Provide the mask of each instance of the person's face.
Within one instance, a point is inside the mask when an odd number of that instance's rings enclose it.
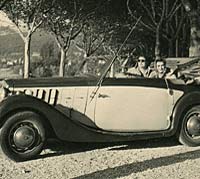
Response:
[[[145,69],[146,67],[146,59],[144,57],[140,57],[138,60],[138,67],[141,68]]]
[[[164,73],[166,68],[164,62],[157,62],[156,66],[157,68],[158,73]]]

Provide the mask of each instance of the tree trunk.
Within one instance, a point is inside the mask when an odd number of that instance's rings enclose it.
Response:
[[[176,52],[175,56],[178,57],[179,57],[179,39],[177,38],[175,43],[176,45],[176,51],[174,52]]]
[[[83,63],[82,64],[82,68],[81,67],[80,72],[82,70],[83,74],[89,73],[88,72],[88,62],[90,55],[85,53],[84,56]]]
[[[24,78],[29,78],[30,66],[30,49],[31,35],[30,35],[26,37],[24,41],[25,45],[24,52]]]
[[[161,28],[157,27],[156,32],[156,36],[155,49],[155,60],[161,59],[160,58],[160,29]]]
[[[60,77],[64,77],[65,68],[65,64],[66,52],[67,51],[62,48],[61,49],[61,55],[60,62],[59,75]]]
[[[113,63],[110,69],[110,73],[109,77],[112,78],[115,76],[115,67],[114,63]]]
[[[190,43],[189,56],[192,57],[196,56],[200,56],[200,23],[200,16],[198,12],[198,1],[196,0],[182,0],[182,2],[185,8],[186,12],[187,12],[190,19],[191,30]]]
[[[178,34],[175,38],[175,57],[178,57],[179,55],[179,36]],[[176,27],[180,26],[179,25],[179,12],[177,12],[175,16]],[[180,34],[179,31],[181,30],[177,30],[177,32],[175,33]],[[181,15],[182,17],[182,14]]]
[[[86,61],[83,66],[83,74],[87,74],[88,72],[88,65],[87,61]]]
[[[189,23],[187,23],[183,25],[182,34],[183,41],[182,39],[181,43],[182,41],[181,46],[181,55],[182,57],[186,57],[189,56],[189,49],[188,45],[190,42],[190,37],[188,37],[189,32],[190,34],[190,29],[187,24]]]
[[[173,53],[174,55],[173,50],[173,39],[169,39],[168,42],[168,57],[173,57]]]
[[[199,17],[197,12],[193,11],[194,12],[190,13],[191,30],[190,46],[189,51],[189,56],[192,57],[196,56],[200,56],[200,28],[199,21],[200,23]]]

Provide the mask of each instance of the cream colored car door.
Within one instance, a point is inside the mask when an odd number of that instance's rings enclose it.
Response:
[[[114,131],[136,132],[139,131],[151,131],[164,130],[168,128],[170,124],[169,116],[171,112],[172,108],[173,99],[173,95],[168,93],[167,86],[165,80],[147,79],[125,79],[117,80],[115,79],[114,81],[110,80],[109,82],[103,83],[99,90],[97,95],[97,99],[95,111],[95,122],[98,127],[105,130]]]

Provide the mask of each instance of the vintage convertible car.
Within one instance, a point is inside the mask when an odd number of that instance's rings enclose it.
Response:
[[[1,129],[0,138],[0,144],[3,152],[11,159],[17,161],[29,160],[39,154],[42,150],[46,139],[54,137],[64,141],[83,142],[96,142],[131,141],[141,139],[146,139],[164,137],[176,135],[181,143],[190,146],[196,146],[200,145],[200,86],[197,84],[187,84],[182,80],[159,79],[137,78],[106,78],[105,72],[104,75],[98,78],[94,77],[86,78],[81,77],[69,78],[11,79],[1,81],[0,96],[0,125]]]

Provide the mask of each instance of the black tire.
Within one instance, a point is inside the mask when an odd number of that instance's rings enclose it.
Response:
[[[200,105],[193,107],[189,110],[188,110],[184,116],[181,124],[181,128],[178,136],[179,140],[180,143],[185,145],[193,147],[198,146],[200,145]]]
[[[24,112],[19,112],[14,114],[8,118],[2,127],[0,137],[0,143],[2,150],[7,157],[17,162],[28,160],[34,158],[42,151],[44,143],[45,143],[45,130],[41,121],[41,117],[37,114],[33,112],[29,111],[22,111]]]

